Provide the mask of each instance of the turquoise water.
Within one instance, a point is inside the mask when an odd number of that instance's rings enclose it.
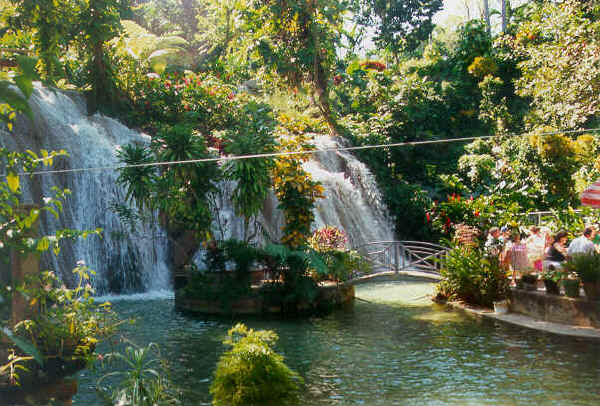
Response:
[[[285,356],[288,364],[306,379],[301,405],[600,405],[600,341],[553,335],[476,317],[433,305],[426,296],[434,289],[430,283],[403,281],[356,286],[358,299],[353,307],[321,317],[293,320],[280,320],[191,318],[174,311],[173,300],[167,299],[117,301],[114,308],[123,318],[137,318],[137,323],[123,327],[122,334],[141,346],[153,341],[160,345],[162,354],[169,364],[170,378],[182,393],[184,405],[209,405],[211,400],[208,389],[217,360],[225,349],[220,343],[227,331],[237,321],[242,321],[254,329],[274,329],[281,336],[276,349]],[[79,393],[74,400],[74,405],[99,405],[93,386],[101,372],[85,371],[80,374]],[[103,344],[98,351],[109,351],[108,345]]]

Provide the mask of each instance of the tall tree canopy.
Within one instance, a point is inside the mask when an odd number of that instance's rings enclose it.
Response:
[[[423,40],[427,40],[434,27],[432,20],[433,15],[441,9],[443,5],[442,0],[356,0],[358,9],[357,18],[358,22],[364,25],[375,27],[374,41],[379,47],[387,49],[396,55],[402,52],[410,52],[415,50]]]

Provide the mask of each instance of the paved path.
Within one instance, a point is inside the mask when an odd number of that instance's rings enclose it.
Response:
[[[394,280],[399,279],[406,279],[406,276],[417,278],[425,279],[432,282],[437,282],[442,279],[439,275],[415,270],[406,270],[397,272],[391,271],[381,272],[370,274],[356,278],[350,280],[345,283],[350,284],[357,284],[369,282],[386,281]]]
[[[469,313],[476,314],[481,316],[499,320],[521,326],[525,327],[557,334],[580,337],[600,339],[600,329],[589,327],[584,327],[568,325],[538,320],[531,317],[516,313],[496,314],[493,310],[470,307],[458,302],[452,302],[448,304],[453,307],[461,309]]]

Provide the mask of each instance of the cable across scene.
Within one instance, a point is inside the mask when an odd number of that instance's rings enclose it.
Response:
[[[376,144],[359,146],[327,148],[319,149],[296,151],[265,153],[227,156],[171,161],[163,161],[134,164],[105,166],[81,168],[61,169],[41,171],[22,172],[15,174],[21,176],[31,176],[57,174],[76,173],[96,171],[121,170],[131,168],[141,168],[145,167],[179,165],[215,162],[224,162],[249,159],[303,155],[319,153],[363,150],[436,144],[473,141],[481,139],[516,137],[529,136],[533,135],[540,136],[594,132],[600,131],[600,128],[589,129],[557,131],[537,133],[530,133],[499,135],[479,136],[455,138],[417,141],[409,141],[385,144]],[[0,178],[6,178],[7,174],[0,174]]]

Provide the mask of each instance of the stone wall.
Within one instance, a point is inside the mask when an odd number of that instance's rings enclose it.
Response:
[[[587,327],[591,327],[600,328],[600,301],[589,301],[585,298],[570,298],[565,296],[549,295],[544,292],[538,291],[528,291],[520,289],[511,289],[508,301],[510,311],[526,315],[544,321]]]

